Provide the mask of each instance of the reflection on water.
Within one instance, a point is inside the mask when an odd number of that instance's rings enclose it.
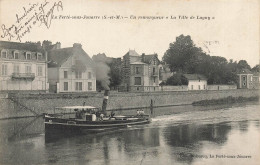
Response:
[[[147,125],[136,126],[104,133],[65,137],[50,141],[45,141],[44,127],[42,118],[31,118],[11,120],[4,120],[0,121],[0,164],[107,164],[111,165],[118,164],[217,164],[256,164],[259,153],[260,147],[259,141],[260,137],[259,120],[260,118],[259,105],[255,104],[238,106],[229,107],[198,107],[186,106],[161,108],[155,109],[152,123]],[[251,156],[251,158],[215,158],[222,155],[231,156],[244,155]],[[133,113],[136,111],[128,111],[126,112],[116,112],[122,114]],[[210,159],[210,155],[215,157]],[[146,109],[146,113],[150,110]]]

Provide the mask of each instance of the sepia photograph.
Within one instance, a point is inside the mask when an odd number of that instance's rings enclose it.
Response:
[[[51,164],[64,165],[163,165],[167,164],[188,165],[258,165],[260,161],[260,70],[259,66],[260,62],[260,4],[259,0],[77,0],[0,0],[0,165],[47,165]]]

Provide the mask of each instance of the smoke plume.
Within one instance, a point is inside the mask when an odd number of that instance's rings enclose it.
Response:
[[[109,86],[110,82],[109,77],[108,75],[110,71],[110,67],[107,64],[111,62],[112,61],[108,58],[107,58],[105,54],[97,54],[99,55],[95,55],[91,58],[95,61],[96,65],[96,79],[101,82],[101,86],[106,90],[110,90]]]

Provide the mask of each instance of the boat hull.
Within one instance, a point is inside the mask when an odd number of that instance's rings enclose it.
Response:
[[[137,117],[131,116],[133,117],[128,117],[120,119],[109,120],[101,121],[80,121],[73,119],[64,119],[52,117],[45,117],[45,134],[54,134],[58,133],[73,134],[90,133],[95,132],[102,132],[104,131],[117,129],[124,128],[128,126],[135,125],[147,124],[150,123],[150,119],[148,115],[147,116]]]

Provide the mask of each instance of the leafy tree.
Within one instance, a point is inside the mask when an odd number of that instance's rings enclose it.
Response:
[[[109,81],[110,79],[110,88],[115,88],[119,86],[121,84],[122,80],[120,67],[120,63],[119,65],[117,60],[116,62],[115,60],[108,64],[109,68],[110,66],[110,72],[108,74],[110,78]]]
[[[166,85],[188,85],[188,81],[186,77],[183,76],[183,74],[178,73],[176,74],[175,74],[167,79],[166,81]]]
[[[198,55],[202,53],[202,52],[201,48],[196,48],[190,36],[188,36],[180,35],[180,36],[176,38],[176,42],[172,43],[170,43],[169,49],[166,51],[163,57],[163,61],[170,65],[169,66],[172,72],[176,71],[179,72],[188,72],[193,71],[194,67],[196,64],[197,63],[192,63],[197,59],[196,55]]]
[[[208,84],[233,84],[237,83],[237,73],[244,69],[251,69],[246,60],[240,60],[238,63],[231,60],[228,62],[225,57],[215,56],[210,56],[203,52],[201,48],[197,47],[193,42],[190,36],[179,35],[181,36],[176,37],[176,41],[170,44],[169,48],[166,51],[163,57],[163,61],[168,64],[172,72],[182,73],[197,74],[201,74],[205,75],[208,79]],[[168,79],[168,84],[181,84],[180,78],[174,76]],[[257,67],[253,69],[257,71]],[[259,71],[259,64],[258,69]]]
[[[260,68],[259,64],[255,66],[251,69],[252,72],[256,72],[259,73],[260,72]]]
[[[239,61],[237,66],[239,71],[241,71],[243,69],[247,69],[251,70],[251,68],[249,64],[248,64],[246,60],[241,60]]]

